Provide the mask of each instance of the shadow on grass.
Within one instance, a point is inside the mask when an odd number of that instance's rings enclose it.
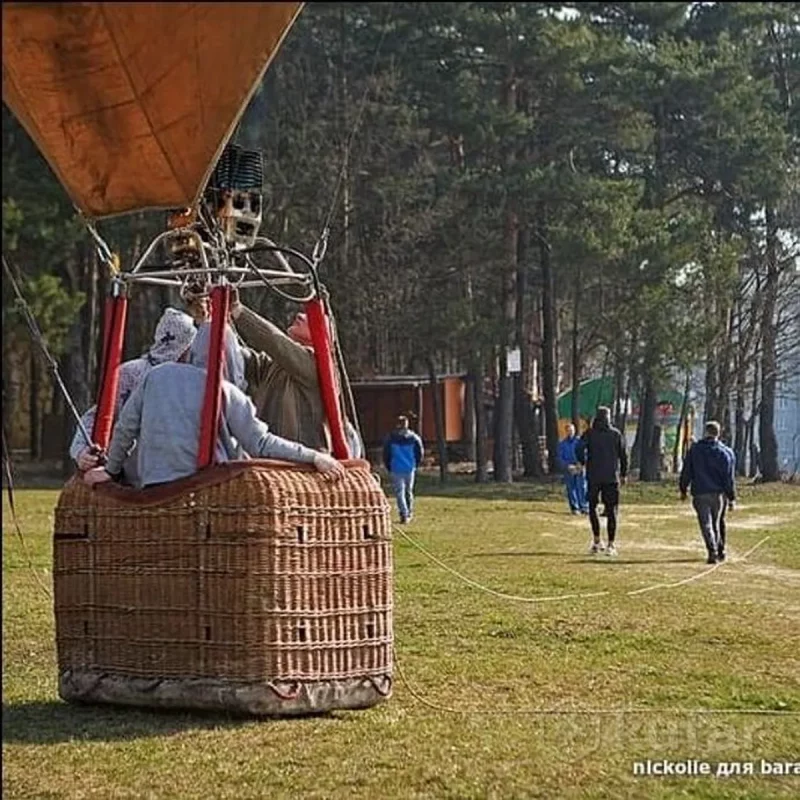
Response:
[[[279,721],[279,718],[259,718],[210,712],[161,709],[147,710],[120,706],[72,704],[55,700],[3,704],[2,723],[2,739],[4,743],[31,744],[49,744],[74,741],[117,741],[168,735],[189,731],[238,727],[256,721]]]
[[[477,558],[508,557],[532,557],[555,558],[568,559],[571,554],[563,552],[549,551],[498,551],[496,552],[486,552],[467,554],[463,557],[472,559]]]
[[[685,558],[663,559],[631,559],[609,558],[602,559],[590,557],[580,559],[576,559],[576,563],[582,563],[601,566],[618,565],[632,566],[637,565],[668,564],[695,564],[699,566],[705,566],[705,560],[702,558]]]
[[[589,556],[581,557],[572,557],[569,553],[546,551],[502,551],[498,552],[477,553],[466,555],[465,558],[521,557],[538,557],[561,558],[567,563],[581,563],[599,565],[617,564],[634,565],[697,563],[703,563],[701,559],[688,557],[684,558],[638,559],[632,559],[606,558]]]

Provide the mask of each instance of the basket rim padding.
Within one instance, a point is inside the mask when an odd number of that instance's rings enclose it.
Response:
[[[90,489],[125,505],[155,505],[169,501],[187,492],[222,483],[254,469],[277,471],[291,470],[297,472],[316,472],[315,468],[309,464],[269,459],[248,459],[231,461],[205,468],[190,476],[165,484],[142,489],[129,486],[123,486],[112,482],[95,485]],[[347,469],[371,469],[370,463],[362,459],[349,459],[339,462]],[[82,482],[81,473],[77,473],[67,483]]]

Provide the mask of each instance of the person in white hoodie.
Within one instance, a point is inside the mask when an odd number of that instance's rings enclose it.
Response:
[[[210,334],[210,322],[201,325],[190,349],[175,363],[164,364],[150,370],[122,408],[115,426],[105,466],[85,472],[84,479],[89,485],[110,481],[118,476],[131,443],[136,439],[138,486],[146,487],[174,481],[196,473]],[[328,479],[339,479],[344,473],[343,465],[331,456],[272,434],[267,425],[257,418],[255,407],[239,386],[244,386],[244,368],[242,356],[232,330],[226,325],[224,374],[231,379],[222,381],[222,412],[215,453],[217,463],[236,459],[238,446],[251,457],[277,459],[311,464]]]
[[[119,368],[117,394],[114,412],[115,420],[127,400],[151,369],[160,364],[176,361],[191,345],[197,332],[193,318],[189,315],[172,307],[167,307],[160,318],[155,330],[153,343],[147,352],[140,357],[122,363]],[[87,442],[79,425],[73,437],[69,454],[80,470],[84,472],[101,464],[102,456],[99,448]],[[128,483],[136,483],[136,458],[132,451],[126,460],[123,472]],[[92,406],[81,417],[84,429],[91,435],[96,415],[96,406]]]

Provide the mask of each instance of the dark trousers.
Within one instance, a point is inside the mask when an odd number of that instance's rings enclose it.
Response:
[[[718,553],[725,553],[726,549],[726,513],[729,501],[728,501],[727,497],[723,496],[722,501],[722,507],[718,523],[718,532],[719,536],[718,547]]]
[[[723,498],[721,494],[710,493],[694,495],[692,499],[705,545],[710,555],[717,555],[720,549],[724,549],[724,535],[720,530],[720,521],[723,511]]]
[[[614,543],[617,527],[617,516],[620,497],[618,482],[608,483],[594,483],[590,481],[588,487],[589,517],[594,539],[599,541],[600,533],[600,522],[597,510],[600,499],[602,500],[607,518],[607,525],[608,543]]]

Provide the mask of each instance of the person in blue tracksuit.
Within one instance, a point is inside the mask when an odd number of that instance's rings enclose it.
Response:
[[[413,492],[416,469],[421,465],[424,453],[423,443],[420,437],[410,429],[408,417],[400,415],[397,420],[397,426],[385,440],[383,451],[384,464],[390,476],[397,503],[401,525],[411,521],[413,514]]]
[[[558,452],[558,462],[563,473],[567,499],[572,514],[588,513],[588,507],[586,487],[586,479],[583,468],[579,461],[577,450],[580,440],[576,435],[575,425],[569,424],[567,428],[567,436],[559,443]]]

